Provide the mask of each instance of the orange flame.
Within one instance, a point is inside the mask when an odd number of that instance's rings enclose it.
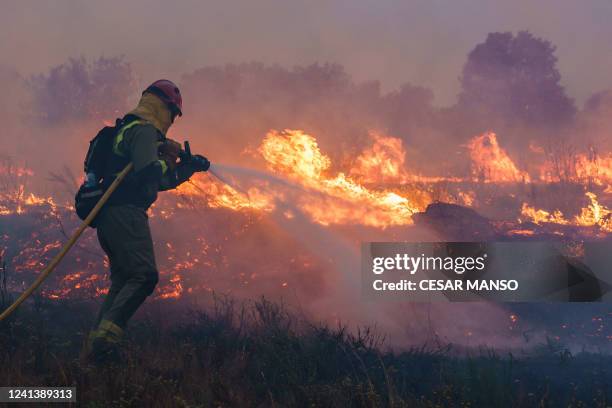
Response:
[[[540,181],[549,183],[562,181],[578,183],[590,183],[602,186],[612,184],[612,153],[602,155],[598,154],[592,149],[587,153],[575,153],[572,148],[567,148],[564,154],[558,155],[553,154],[539,166],[539,177]]]
[[[579,181],[580,180],[590,181],[596,184],[603,185],[607,183],[612,183],[612,153],[602,157],[601,156],[593,155],[590,159],[586,154],[582,154],[577,157],[576,166],[576,175]]]
[[[498,142],[496,134],[492,132],[488,132],[478,136],[474,137],[467,145],[472,162],[472,174],[475,181],[493,182],[497,183],[512,182],[529,182],[530,178],[527,173],[519,170],[503,148],[501,148]]]
[[[374,141],[373,146],[365,150],[356,158],[355,163],[349,173],[352,177],[364,183],[405,183],[410,179],[405,167],[406,153],[401,139],[372,133],[371,136]]]
[[[30,192],[26,197],[25,190],[25,186],[21,183],[12,191],[2,191],[0,194],[0,216],[4,216],[14,214],[22,214],[26,212],[26,208],[34,206],[48,205],[52,213],[57,210],[57,205],[52,197],[40,197]]]
[[[178,194],[195,197],[202,197],[205,193],[207,200],[207,205],[212,208],[226,208],[237,211],[248,210],[257,210],[270,211],[275,208],[270,196],[261,192],[256,188],[251,188],[246,192],[246,196],[226,184],[222,184],[203,175],[196,175],[193,182],[180,185],[174,192]]]
[[[554,223],[564,225],[573,225],[590,227],[595,226],[606,232],[612,232],[612,210],[599,203],[595,194],[591,192],[586,192],[585,194],[589,199],[591,203],[587,206],[582,208],[580,214],[576,215],[572,221],[567,220],[561,211],[555,210],[552,214],[547,211],[529,206],[527,203],[523,203],[521,211],[522,216],[537,224],[548,223]]]
[[[521,210],[521,215],[526,218],[530,221],[536,224],[549,223],[554,223],[564,225],[568,225],[570,222],[564,218],[564,216],[562,212],[556,209],[552,214],[549,212],[541,209],[537,209],[528,205],[527,203],[523,203]]]
[[[385,190],[370,190],[342,172],[330,176],[331,159],[320,151],[316,139],[300,130],[287,130],[280,132],[272,130],[266,136],[257,150],[273,173],[291,180],[304,189],[304,193],[297,198],[297,207],[303,211],[314,221],[323,225],[336,224],[360,224],[385,228],[391,225],[407,225],[412,223],[411,215],[424,208],[430,201],[428,195],[420,191],[400,192]],[[276,200],[285,198],[281,191],[271,191],[265,186],[249,188],[245,194],[205,176],[197,176],[192,183],[185,183],[176,190],[175,194],[198,199],[205,199],[208,206],[215,208],[226,208],[237,211],[249,210],[272,211],[276,206]],[[385,145],[371,148],[381,157],[386,157],[388,175],[395,173],[405,180],[406,174],[403,166],[404,154],[400,139],[377,136],[376,141]],[[164,218],[172,215],[172,210],[164,208],[155,212]],[[292,218],[296,215],[289,209],[283,209],[283,214],[288,218]],[[364,162],[367,152],[362,155],[362,171],[372,165]],[[394,146],[400,149],[397,153],[390,152]]]
[[[299,130],[287,130],[280,132],[272,130],[266,135],[258,150],[266,161],[269,169],[275,173],[280,173],[312,191],[323,194],[304,195],[299,206],[315,221],[323,225],[334,224],[360,224],[384,228],[391,225],[404,225],[412,223],[411,216],[424,207],[425,203],[417,204],[406,196],[388,190],[378,191],[370,190],[341,172],[333,176],[328,174],[331,163],[329,157],[321,153],[315,138]]]
[[[344,173],[333,171],[332,160],[321,151],[314,137],[300,130],[269,131],[256,151],[270,170],[280,178],[291,181],[295,187],[285,191],[282,186],[274,189],[273,181],[265,182],[258,180],[254,187],[239,191],[205,174],[199,174],[170,194],[161,195],[151,211],[153,217],[168,218],[185,208],[221,208],[248,214],[234,234],[245,232],[254,218],[250,214],[277,211],[289,219],[299,218],[300,212],[321,225],[342,224],[356,224],[384,228],[390,226],[411,224],[413,214],[424,209],[435,198],[474,207],[487,203],[487,198],[474,183],[483,182],[494,183],[529,182],[529,176],[518,168],[500,146],[494,132],[474,137],[467,146],[472,160],[472,178],[422,176],[407,168],[405,147],[401,139],[372,133],[372,145],[362,151]],[[15,272],[40,270],[52,254],[57,252],[65,240],[57,235],[55,223],[48,223],[49,215],[74,214],[70,204],[56,204],[53,198],[40,196],[27,192],[20,177],[32,174],[27,171],[12,170],[9,179],[0,165],[0,183],[6,179],[11,182],[0,186],[0,216],[31,214],[43,221],[43,229],[31,233],[31,240],[15,257]],[[205,284],[195,284],[189,272],[200,267],[224,267],[228,262],[226,258],[213,259],[223,251],[221,246],[213,245],[203,236],[196,236],[194,246],[184,253],[169,243],[163,243],[162,253],[165,261],[162,283],[157,293],[158,298],[178,298],[195,290],[213,290]],[[538,209],[526,202],[522,204],[520,220],[528,220],[538,224],[552,224],[582,227],[579,232],[591,235],[593,231],[612,232],[612,212],[607,201],[599,202],[595,193],[587,192],[589,203],[581,209],[576,208],[575,216],[567,217],[559,210]],[[57,289],[45,291],[45,295],[52,299],[75,295],[85,289],[97,296],[106,294],[101,269],[109,266],[106,260],[81,261],[77,258],[73,268],[58,283]],[[612,192],[612,155],[574,155],[576,159],[572,165],[573,181],[598,184],[594,191],[606,199]],[[504,221],[503,228],[508,235],[531,237],[539,232],[533,226]],[[240,276],[245,286],[258,275]],[[533,153],[543,153],[542,149],[533,143],[529,148]],[[282,205],[289,198],[294,198],[295,206]],[[291,282],[279,281],[280,287],[290,287]],[[4,232],[0,237],[6,241],[11,238]],[[518,194],[508,186],[514,199]],[[545,182],[554,182],[559,180],[540,179]],[[561,236],[565,232],[552,231]],[[448,183],[459,183],[449,187]]]
[[[603,231],[612,232],[612,211],[598,202],[597,197],[594,193],[588,192],[586,194],[590,200],[590,204],[586,207],[582,208],[580,214],[576,216],[576,221],[577,225],[590,226],[598,225]]]

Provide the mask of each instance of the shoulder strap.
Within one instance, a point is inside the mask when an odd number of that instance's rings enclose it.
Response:
[[[125,131],[137,125],[145,123],[144,121],[138,120],[134,120],[130,122],[121,126],[115,137],[113,141],[113,153],[119,156],[123,157],[127,157],[127,153],[123,151],[122,146]]]

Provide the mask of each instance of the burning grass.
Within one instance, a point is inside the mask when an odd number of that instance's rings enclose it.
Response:
[[[500,146],[495,133],[491,132],[487,132],[479,136],[474,137],[467,145],[472,162],[472,175],[475,180],[488,183],[491,182],[501,183],[510,182],[530,182],[530,175],[518,169],[515,164],[505,151]]]
[[[591,203],[581,209],[580,213],[575,216],[573,220],[566,219],[562,212],[558,209],[551,212],[531,207],[524,202],[521,210],[521,216],[525,219],[537,224],[543,224],[574,225],[588,227],[597,227],[604,233],[612,232],[612,210],[605,206],[599,203],[595,194],[591,192],[584,193]]]
[[[372,134],[372,144],[343,168],[333,165],[332,159],[321,150],[315,137],[299,130],[269,131],[256,149],[266,172],[227,166],[218,167],[241,180],[226,184],[207,174],[198,175],[175,191],[162,194],[150,212],[156,255],[161,278],[154,297],[159,300],[180,299],[188,303],[213,291],[245,299],[256,295],[279,296],[298,293],[303,306],[319,318],[328,321],[352,310],[323,310],[315,306],[334,296],[333,288],[340,284],[341,276],[354,276],[350,265],[334,255],[337,241],[344,240],[348,242],[439,239],[462,241],[485,240],[541,240],[584,241],[609,237],[612,200],[607,184],[541,181],[533,173],[528,180],[516,164],[509,165],[510,156],[501,146],[501,139],[490,133],[476,137],[472,144],[472,171],[463,177],[425,176],[418,174],[398,138]],[[33,173],[25,168],[7,165],[0,168],[0,248],[13,272],[6,285],[14,293],[21,292],[56,253],[79,223],[70,205],[57,197],[44,198],[29,191],[28,179]],[[106,294],[108,265],[96,241],[95,232],[88,230],[70,254],[44,285],[42,296],[49,299],[91,299]],[[323,232],[335,240],[321,240],[314,232]],[[484,179],[475,176],[481,168]],[[419,217],[429,222],[418,224]],[[459,204],[445,207],[443,203]]]

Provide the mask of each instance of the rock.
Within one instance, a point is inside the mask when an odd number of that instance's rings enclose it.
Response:
[[[495,230],[489,220],[471,209],[459,205],[437,202],[429,205],[423,213],[418,213],[413,216],[416,225],[430,228],[436,232],[442,239],[450,241],[485,241],[494,239],[496,234]]]

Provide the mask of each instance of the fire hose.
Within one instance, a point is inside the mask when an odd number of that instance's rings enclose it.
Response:
[[[38,288],[57,266],[68,252],[74,245],[84,231],[94,219],[116,189],[133,167],[133,163],[129,163],[118,175],[102,196],[98,202],[71,237],[64,245],[61,250],[52,260],[30,287],[22,293],[18,299],[0,314],[0,322],[6,318]]]

